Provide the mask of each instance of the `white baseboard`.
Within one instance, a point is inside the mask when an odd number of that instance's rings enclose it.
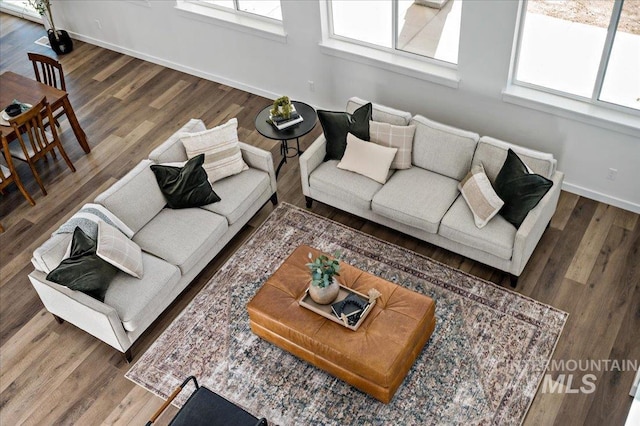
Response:
[[[73,32],[69,32],[72,38],[110,50],[127,55],[159,65],[182,72],[244,91],[273,100],[278,98],[281,95],[264,90],[235,80],[231,80],[221,76],[200,70],[137,51],[129,49],[97,39]]]
[[[595,191],[564,181],[562,189],[568,192],[611,205],[629,211],[640,214],[640,204],[635,203]]]

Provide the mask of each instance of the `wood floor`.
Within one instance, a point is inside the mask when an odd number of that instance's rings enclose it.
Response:
[[[163,401],[123,378],[129,367],[115,350],[71,325],[57,324],[44,308],[28,280],[31,252],[84,203],[88,202],[132,168],[154,148],[189,119],[198,116],[209,127],[225,122],[229,117],[238,117],[240,140],[271,150],[279,161],[278,147],[255,132],[254,117],[270,100],[81,42],[75,42],[75,51],[58,59],[63,63],[70,98],[93,151],[86,156],[77,143],[65,118],[62,122],[63,143],[78,171],[72,174],[60,159],[38,166],[49,195],[43,197],[25,164],[20,164],[17,170],[38,204],[32,208],[13,186],[0,199],[0,220],[6,231],[0,235],[0,424],[143,424]],[[516,291],[571,313],[556,350],[553,360],[638,360],[640,356],[640,227],[637,215],[563,191],[556,214],[522,276]],[[623,425],[632,399],[628,394],[635,373],[631,371],[579,371],[567,393],[543,393],[540,389],[524,424],[531,425]],[[507,287],[509,278],[499,271],[316,202],[312,211]],[[33,77],[26,51],[54,52],[32,43],[45,33],[41,26],[3,14],[0,18],[0,73],[8,70]],[[132,348],[135,361],[188,303],[233,252],[272,211],[270,202],[208,267]],[[285,165],[278,180],[278,199],[304,207],[296,160]],[[581,385],[581,377],[592,372],[596,376],[594,393],[569,393]],[[300,142],[306,148],[321,131],[320,125]],[[158,424],[166,423],[174,409]],[[555,380],[562,372],[550,372]]]

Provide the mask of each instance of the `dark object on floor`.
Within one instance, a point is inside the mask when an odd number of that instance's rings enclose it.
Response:
[[[174,418],[170,421],[170,426],[178,426],[182,425],[197,426],[213,426],[217,425],[234,426],[269,426],[265,418],[258,419],[241,408],[206,388],[199,386],[194,376],[189,376],[180,386],[176,388],[158,411],[153,415],[151,419],[146,425],[152,425],[167,407],[186,385],[192,379],[196,389]]]
[[[51,47],[57,55],[64,54],[71,52],[73,49],[73,42],[69,35],[67,31],[63,30],[56,30],[55,32],[51,29],[47,30],[47,34]]]

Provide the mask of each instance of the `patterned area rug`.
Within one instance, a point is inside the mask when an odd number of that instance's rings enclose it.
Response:
[[[195,375],[202,384],[259,417],[266,417],[272,424],[291,425],[400,424],[404,425],[481,424],[522,424],[567,318],[568,314],[419,255],[283,202],[256,232],[225,264],[126,375],[129,379],[164,398],[189,375]],[[339,248],[344,261],[436,300],[437,328],[391,402],[384,404],[252,334],[245,306],[258,289],[296,247],[305,244],[332,253]],[[176,403],[183,404],[192,389],[184,389]]]

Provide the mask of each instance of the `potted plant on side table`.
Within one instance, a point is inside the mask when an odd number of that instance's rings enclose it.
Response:
[[[311,275],[311,280],[309,288],[309,295],[314,302],[324,305],[334,302],[339,293],[340,287],[338,282],[336,281],[335,276],[339,276],[340,265],[338,260],[334,257],[340,256],[337,252],[332,259],[325,255],[320,255],[314,260],[310,252],[308,256],[311,262],[306,264],[310,271]]]
[[[28,2],[40,15],[44,17],[44,20],[48,25],[47,33],[50,44],[53,50],[58,54],[65,54],[71,52],[73,49],[73,42],[66,30],[56,30],[51,9],[51,0],[28,0]]]

